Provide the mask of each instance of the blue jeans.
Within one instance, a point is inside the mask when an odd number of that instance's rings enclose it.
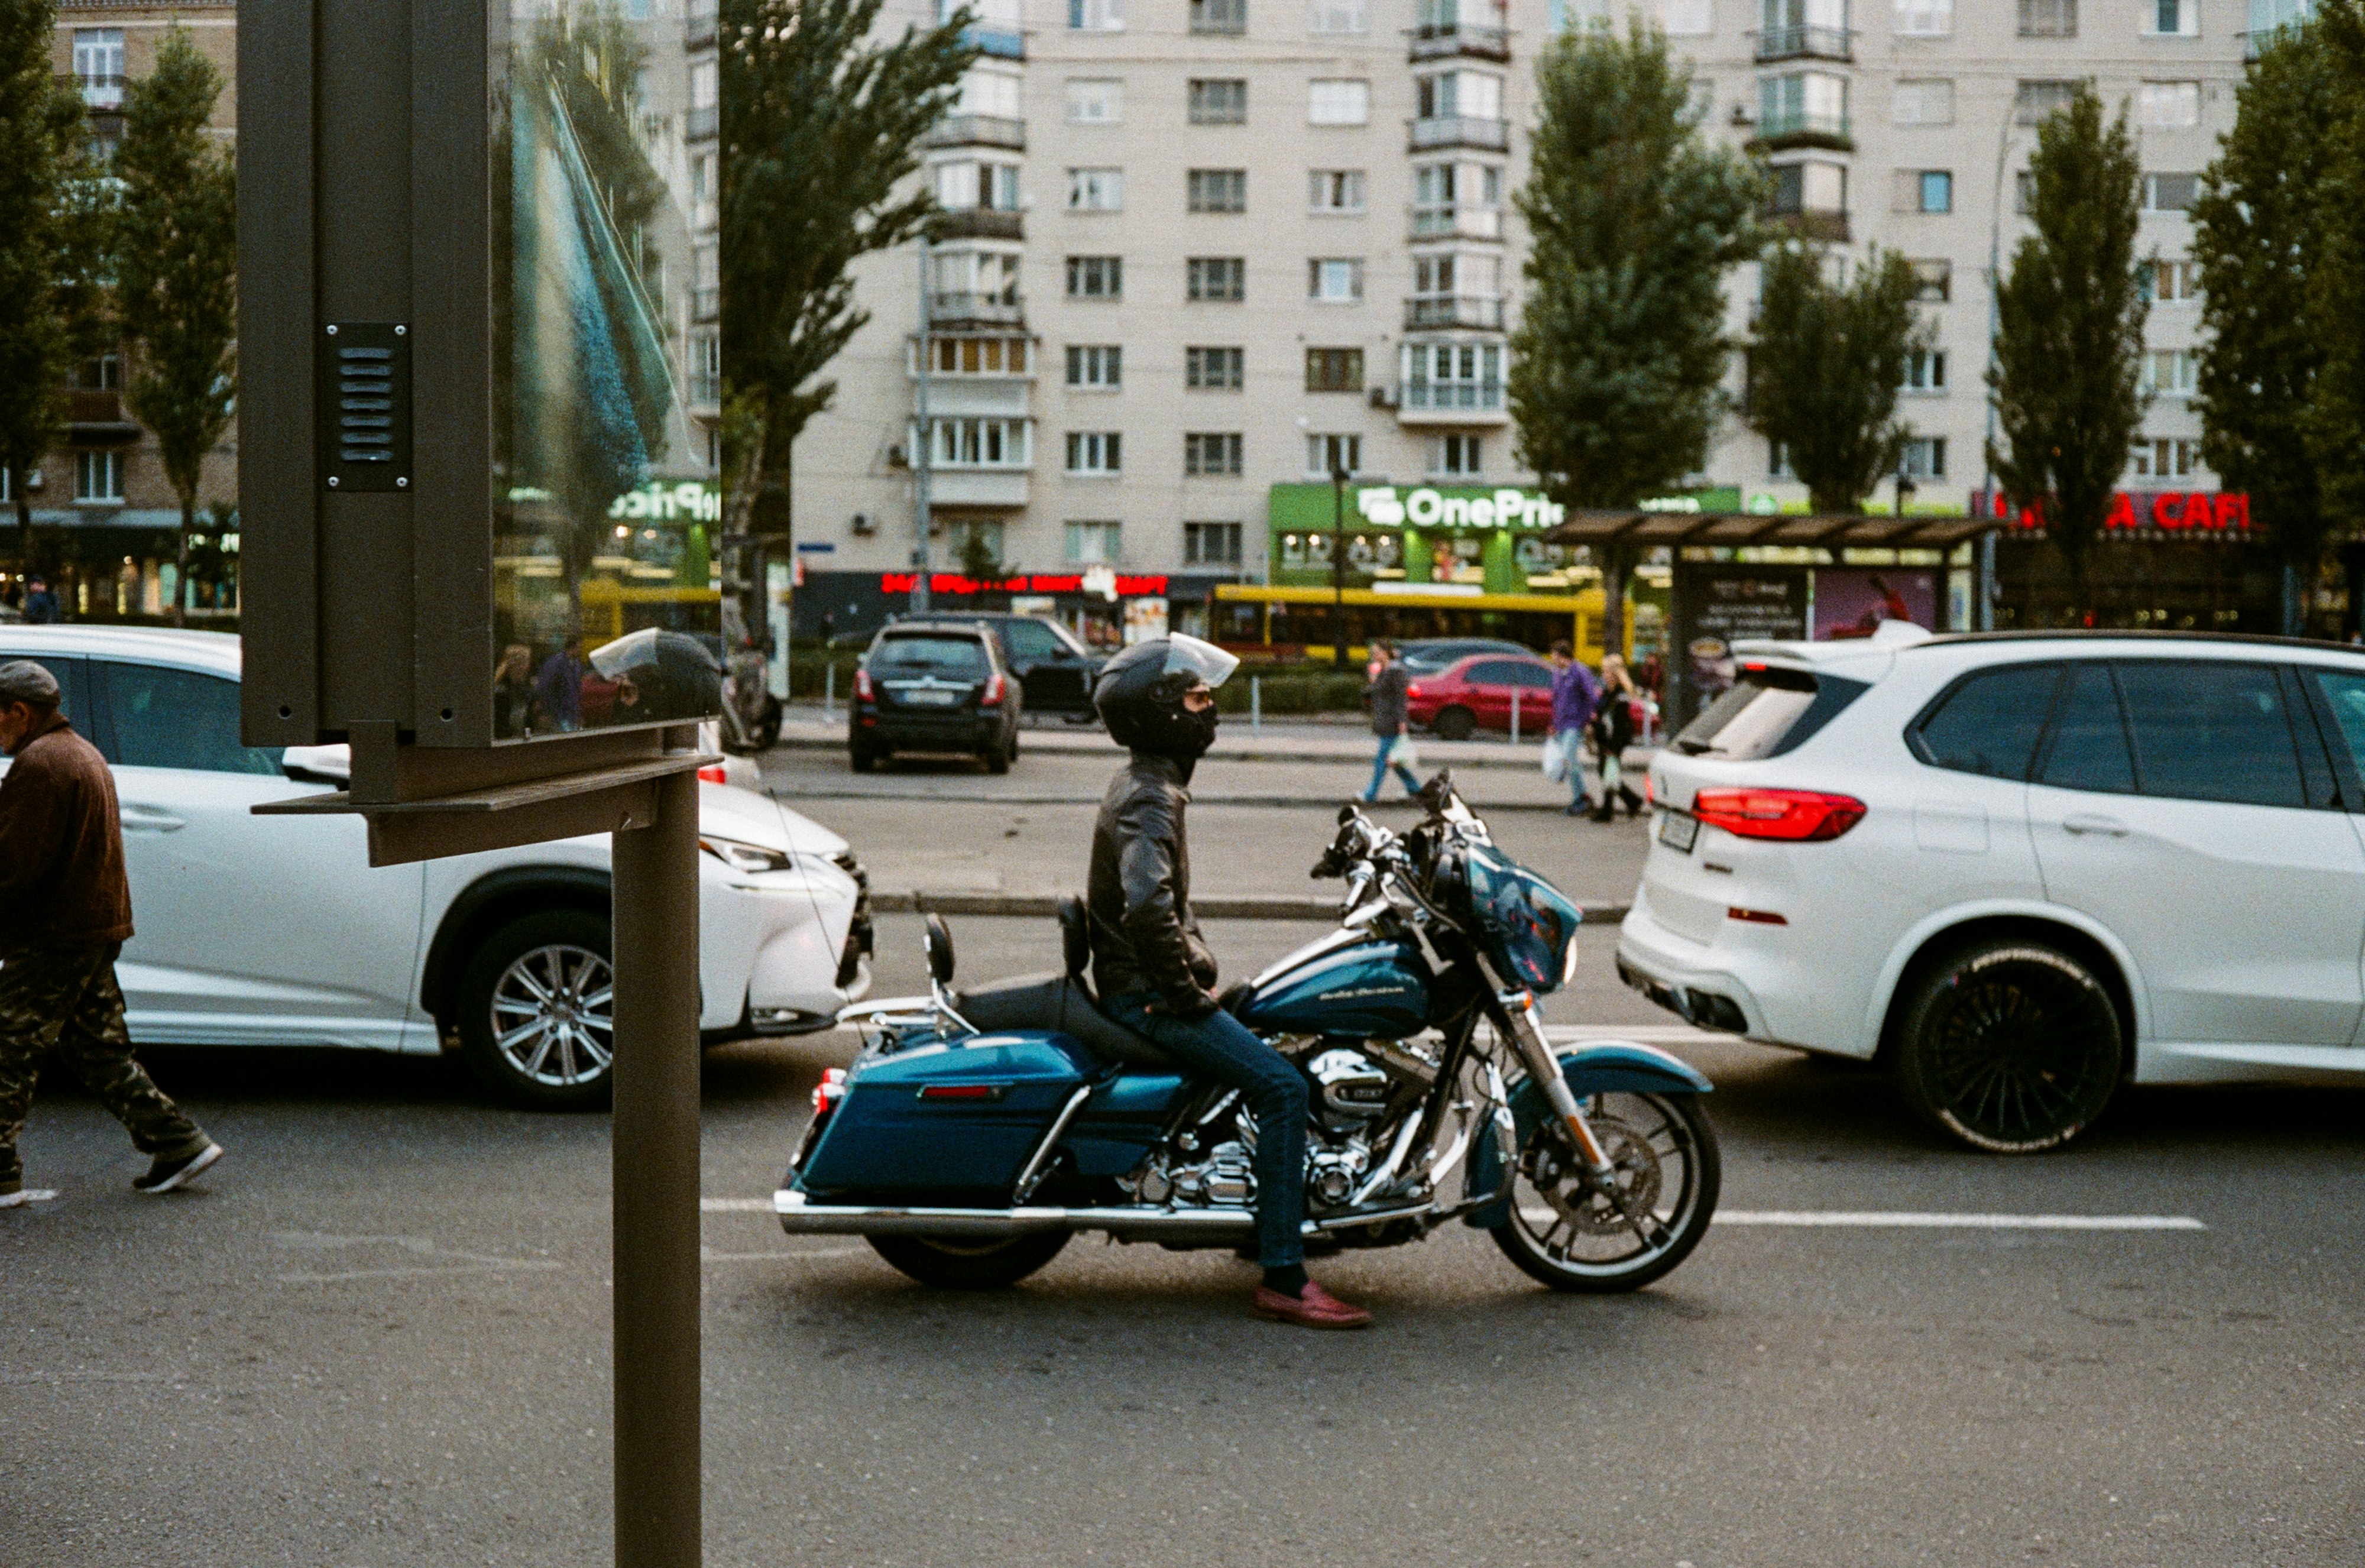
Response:
[[[1371,783],[1364,793],[1365,800],[1376,800],[1389,767],[1389,755],[1398,742],[1398,734],[1379,737]],[[1420,784],[1408,768],[1397,764],[1394,769],[1409,797],[1418,793]]]
[[[1149,1009],[1156,996],[1139,992],[1113,1000],[1106,1008],[1111,1018],[1151,1040],[1192,1070],[1241,1092],[1255,1119],[1257,1139],[1252,1163],[1257,1186],[1256,1211],[1260,1264],[1268,1269],[1301,1264],[1305,1256],[1302,1237],[1308,1095],[1306,1081],[1295,1067],[1230,1014],[1220,1010],[1202,1019],[1187,1020]]]

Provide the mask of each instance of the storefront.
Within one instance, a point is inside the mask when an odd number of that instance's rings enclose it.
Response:
[[[2008,510],[2000,499],[1975,491],[1970,498],[1974,513],[1998,519],[1995,624],[1998,629],[2066,627],[2280,633],[2284,630],[2282,570],[2280,557],[2267,542],[2253,537],[2247,497],[2237,492],[2135,492],[2116,495],[2101,536],[2088,552],[2086,602],[2079,605],[2068,564],[2044,528],[2042,514],[2034,509]],[[2337,636],[2342,626],[2337,611],[2312,631]]]
[[[1135,573],[1103,568],[978,577],[957,572],[931,572],[928,586],[931,612],[1005,611],[1045,616],[1060,622],[1092,647],[1114,648],[1171,630],[1208,635],[1211,602],[1218,587],[1237,580],[1232,573]],[[798,641],[830,640],[841,645],[862,644],[891,620],[909,612],[915,573],[816,570],[807,566],[801,572],[790,603],[790,634]]]
[[[0,603],[20,606],[29,577],[43,577],[64,614],[76,622],[163,624],[172,619],[178,584],[179,512],[159,509],[34,510],[31,538],[15,524],[14,509],[0,503]],[[202,511],[188,539],[188,621],[195,625],[231,631],[237,628],[240,537],[235,511]]]

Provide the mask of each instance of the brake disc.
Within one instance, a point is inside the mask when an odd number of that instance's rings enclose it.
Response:
[[[1541,1194],[1564,1221],[1582,1235],[1603,1236],[1631,1234],[1626,1208],[1594,1188],[1585,1179],[1584,1172],[1561,1151],[1540,1145],[1531,1158],[1530,1176]],[[1587,1122],[1614,1170],[1619,1187],[1634,1213],[1647,1215],[1656,1207],[1663,1183],[1662,1161],[1641,1131],[1617,1118],[1596,1114]]]

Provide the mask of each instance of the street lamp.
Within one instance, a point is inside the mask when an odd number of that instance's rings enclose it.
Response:
[[[1343,465],[1334,459],[1330,475],[1334,489],[1334,522],[1331,555],[1334,595],[1331,617],[1331,632],[1334,668],[1343,668],[1346,663],[1343,597],[1345,564],[1343,534],[1343,498],[1351,476]]]

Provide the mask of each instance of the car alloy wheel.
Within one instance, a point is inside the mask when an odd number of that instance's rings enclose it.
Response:
[[[613,974],[605,957],[576,946],[555,944],[534,948],[513,958],[494,986],[491,1002],[493,1040],[498,1049],[521,1078],[552,1088],[570,1088],[605,1076],[613,1057]]]

